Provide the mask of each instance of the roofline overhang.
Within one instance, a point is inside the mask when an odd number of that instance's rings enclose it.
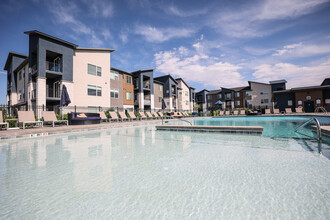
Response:
[[[25,31],[24,34],[31,35],[31,34],[35,34],[39,35],[52,39],[60,42],[71,46],[74,48],[76,48],[79,46],[77,45],[72,43],[61,39],[50,35],[44,33],[37,30],[33,30],[31,31]]]
[[[4,68],[4,70],[8,70],[9,63],[13,56],[15,56],[23,58],[28,58],[28,56],[26,55],[21,54],[14,52],[10,51],[12,52],[9,52]]]

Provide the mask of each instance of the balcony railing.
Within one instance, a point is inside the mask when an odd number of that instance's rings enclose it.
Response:
[[[36,90],[35,89],[31,91],[31,99],[36,99]]]
[[[62,72],[62,68],[60,64],[52,62],[46,61],[46,70],[56,72]]]
[[[150,82],[148,81],[144,81],[143,84],[143,88],[146,89],[150,89]]]
[[[150,99],[148,100],[149,99],[144,99],[144,105],[151,105],[151,100]]]
[[[37,65],[36,64],[32,66],[31,69],[31,73],[32,75],[36,73],[37,71]]]

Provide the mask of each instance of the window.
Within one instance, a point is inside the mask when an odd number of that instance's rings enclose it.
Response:
[[[22,78],[22,71],[20,71],[19,74],[19,80],[23,79]]]
[[[102,87],[90,85],[88,85],[88,95],[93,96],[102,96]]]
[[[248,105],[252,105],[252,100],[246,100],[246,101]]]
[[[179,94],[182,95],[182,91],[179,91]]]
[[[23,99],[22,98],[22,94],[20,89],[19,91],[19,100]]]
[[[227,106],[231,106],[231,101],[227,101],[226,104]]]
[[[92,75],[101,76],[102,74],[102,68],[98,66],[90,64],[88,64],[88,74]]]
[[[235,104],[235,105],[240,106],[240,101],[236,101]]]
[[[23,69],[22,72],[23,80],[25,77],[25,69]]]
[[[222,94],[221,93],[216,96],[220,99],[222,98]]]
[[[179,100],[179,105],[182,105],[182,100]]]
[[[211,107],[211,103],[208,103],[208,107]]]
[[[163,91],[163,85],[159,85],[159,91]]]
[[[132,84],[132,77],[127,75],[126,76],[126,83],[128,84]]]
[[[211,95],[208,95],[207,98],[207,100],[211,100]]]
[[[132,100],[132,92],[126,92],[126,100]]]
[[[235,95],[236,97],[240,97],[240,92],[236,92]]]
[[[302,100],[298,100],[298,105],[302,105]]]
[[[246,96],[252,96],[252,91],[246,91],[245,95],[246,93]]]
[[[97,67],[97,76],[101,76],[102,74],[102,68],[98,66]]]
[[[306,100],[311,100],[311,96],[306,96]]]
[[[260,93],[261,95],[266,94],[268,94],[268,90],[262,90]]]
[[[227,93],[225,94],[226,98],[227,99],[231,99],[231,93]]]
[[[261,99],[261,104],[263,104],[268,103],[268,99]]]
[[[119,80],[119,73],[117,71],[111,70],[110,73],[110,78],[113,80]]]
[[[159,102],[162,102],[162,97],[159,97]]]
[[[118,98],[119,96],[119,90],[117,89],[112,89],[111,88],[110,93],[111,98]]]
[[[292,106],[293,104],[292,100],[288,100],[288,106]]]
[[[321,103],[321,99],[316,99],[316,104],[320,105]],[[23,91],[24,91],[24,90],[23,89]]]
[[[187,105],[190,103],[186,100],[185,103]]]
[[[188,96],[188,91],[185,91],[185,96]]]

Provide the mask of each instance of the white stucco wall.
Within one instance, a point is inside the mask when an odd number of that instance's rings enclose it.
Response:
[[[251,82],[252,97],[252,106],[256,107],[260,106],[263,107],[267,106],[269,107],[272,105],[271,100],[272,96],[271,85],[266,84],[258,83]],[[268,99],[268,103],[261,103],[261,99]],[[268,92],[268,94],[261,94],[261,90],[262,92],[263,90],[267,90]]]
[[[72,105],[83,106],[95,106],[110,107],[110,52],[98,51],[82,50],[76,50],[73,59],[73,93],[69,94],[71,99]],[[87,89],[88,85],[98,86],[102,87],[102,96],[91,96],[87,94]],[[101,76],[92,75],[88,74],[88,64],[99,66],[102,68],[102,72]],[[70,95],[73,94],[73,96]]]
[[[180,106],[180,110],[186,111],[190,111],[190,95],[189,88],[185,85],[187,84],[183,83],[180,79],[178,82],[178,87],[181,88],[182,95],[179,96],[179,103],[181,100],[182,105]]]

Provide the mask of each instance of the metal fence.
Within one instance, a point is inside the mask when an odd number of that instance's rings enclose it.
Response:
[[[5,115],[10,116],[17,117],[17,112],[20,111],[34,111],[34,113],[39,119],[41,116],[42,111],[53,111],[57,114],[59,115],[63,115],[72,112],[89,113],[87,112],[93,113],[102,112],[126,112],[124,113],[131,112],[136,112],[134,113],[143,112],[166,112],[164,113],[170,112],[170,111],[157,108],[158,109],[151,109],[127,108],[115,107],[93,106],[82,106],[70,105],[65,107],[40,105],[39,106],[35,105],[24,105],[16,106],[18,105],[13,106],[7,105],[0,105],[0,111],[2,111],[4,116]],[[182,112],[186,112],[191,113],[190,111],[179,111]]]

